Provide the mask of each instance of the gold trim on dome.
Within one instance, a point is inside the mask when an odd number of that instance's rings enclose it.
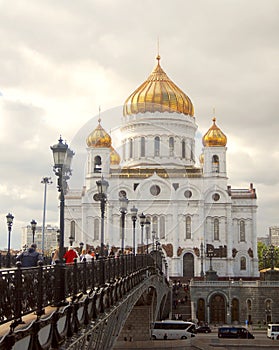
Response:
[[[216,124],[216,119],[215,117],[211,120],[213,120],[213,124],[211,127],[203,137],[202,141],[204,146],[207,147],[225,147],[227,143],[227,138],[226,136]]]
[[[146,81],[137,88],[126,100],[123,109],[124,116],[141,113],[152,112],[150,113],[158,112],[181,113],[187,115],[194,116],[194,107],[189,97],[177,86],[171,81],[160,65],[160,55],[158,54],[157,58],[158,63]]]
[[[110,148],[111,146],[111,138],[109,134],[104,130],[100,123],[101,123],[101,119],[99,117],[98,123],[99,123],[95,130],[87,137],[86,142],[88,147],[97,148]]]

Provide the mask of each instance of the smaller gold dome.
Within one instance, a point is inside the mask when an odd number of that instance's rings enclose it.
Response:
[[[216,118],[215,117],[211,120],[213,120],[213,124],[211,127],[203,137],[202,141],[205,148],[206,147],[225,147],[227,143],[227,137],[215,123],[216,122]]]
[[[100,123],[101,122],[100,118],[98,121],[99,123],[95,130],[87,137],[86,142],[88,147],[97,148],[110,148],[111,146],[111,138],[109,134],[104,130]]]
[[[110,164],[113,165],[119,165],[120,163],[120,156],[115,149],[111,146],[110,159]]]

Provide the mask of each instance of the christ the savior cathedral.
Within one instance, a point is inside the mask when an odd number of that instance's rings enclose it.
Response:
[[[109,183],[105,214],[104,243],[110,247],[121,247],[121,218],[119,197],[126,197],[129,201],[127,213],[125,217],[125,247],[133,247],[133,224],[131,218],[131,208],[136,206],[139,215],[143,212],[150,224],[150,230],[140,226],[138,218],[136,225],[136,251],[141,252],[143,242],[145,251],[155,249],[155,241],[160,243],[169,268],[169,276],[190,278],[201,276],[211,267],[220,276],[246,278],[259,276],[258,270],[256,216],[257,211],[256,192],[252,184],[248,185],[246,189],[234,189],[229,185],[226,167],[227,138],[218,126],[215,117],[209,129],[202,139],[203,148],[197,166],[195,151],[195,136],[197,129],[194,107],[189,97],[169,78],[160,65],[160,55],[156,66],[147,79],[126,99],[123,109],[122,124],[120,128],[122,144],[117,153],[113,145],[113,138],[103,129],[100,118],[95,130],[88,130],[88,136],[86,140],[87,160],[84,184],[83,189],[69,189],[65,199],[65,232],[74,236],[76,246],[81,242],[96,247],[101,245],[101,234],[100,202],[96,200],[97,186],[95,182],[103,177]]]

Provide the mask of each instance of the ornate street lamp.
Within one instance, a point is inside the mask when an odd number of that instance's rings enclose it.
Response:
[[[34,243],[35,232],[36,230],[37,223],[34,219],[29,223],[31,224],[32,236],[32,243]]]
[[[128,201],[129,202],[127,198],[123,196],[121,196],[120,198],[119,196],[120,210],[119,208],[121,215],[121,251],[123,255],[124,253],[124,247],[125,229],[125,216],[127,212],[128,205]]]
[[[65,198],[65,194],[67,190],[67,181],[72,173],[71,166],[72,159],[75,153],[70,149],[66,143],[63,143],[61,136],[57,144],[50,147],[53,153],[54,164],[53,169],[54,173],[58,178],[57,184],[58,192],[60,192],[60,226],[59,249],[59,259],[62,264],[64,253],[64,214]]]
[[[150,226],[151,224],[149,219],[147,218],[146,217],[145,226],[146,230],[146,234],[147,250],[147,255],[149,252],[149,241],[148,243],[150,231]]]
[[[107,191],[109,184],[102,176],[101,180],[96,181],[100,203],[101,215],[101,247],[100,254],[103,259],[104,256],[104,220],[105,206],[107,199]]]
[[[133,254],[136,255],[136,248],[135,250],[136,244],[135,235],[135,231],[137,216],[138,209],[134,206],[131,209],[131,217],[133,224]]]
[[[144,252],[143,239],[143,230],[145,223],[146,216],[143,213],[139,215],[141,230],[141,254],[145,253]]]
[[[200,275],[203,279],[204,277],[203,263],[204,257],[204,246],[203,241],[201,241],[200,248],[201,264],[201,270]]]
[[[6,258],[6,267],[9,268],[11,267],[11,262],[10,249],[11,231],[13,223],[14,216],[10,213],[6,215],[8,230],[8,249]]]
[[[212,259],[214,255],[214,249],[210,246],[209,245],[207,252],[207,256],[209,257],[210,261],[210,266],[209,270],[211,271],[213,270],[212,265]]]
[[[42,232],[42,253],[44,256],[44,250],[45,232],[45,225],[46,207],[46,202],[47,186],[48,184],[52,184],[51,177],[43,177],[41,181],[44,185],[44,197],[43,214]]]

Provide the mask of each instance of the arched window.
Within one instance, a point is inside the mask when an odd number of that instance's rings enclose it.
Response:
[[[158,230],[158,218],[157,216],[153,216],[152,221],[152,231],[155,231],[157,234],[158,232],[159,238],[161,238],[160,235],[161,234]]]
[[[140,155],[141,157],[145,157],[145,137],[141,137],[140,146]]]
[[[240,240],[241,242],[245,242],[245,224],[244,220],[241,220],[239,226]]]
[[[72,220],[70,224],[70,235],[75,241],[75,230],[76,224],[74,220]]]
[[[165,239],[165,218],[164,216],[160,216],[160,235],[161,239]]]
[[[191,239],[191,218],[190,216],[186,216],[186,236],[185,234],[186,239]]]
[[[175,138],[171,137],[169,139],[169,156],[173,156],[174,154],[174,139]]]
[[[154,140],[154,156],[159,156],[160,154],[160,139],[157,135]]]
[[[219,173],[219,157],[217,155],[213,155],[212,160],[212,172]]]
[[[133,158],[133,139],[129,139],[129,158]]]
[[[101,157],[97,155],[96,157],[95,155],[94,162],[94,173],[101,173],[102,168],[101,166],[102,164]]]
[[[100,219],[96,218],[94,220],[94,240],[99,240],[99,220]]]
[[[182,158],[185,159],[186,155],[186,149],[185,140],[182,140]]]
[[[219,219],[215,218],[214,221],[214,240],[219,240]]]
[[[147,220],[150,224],[148,228],[148,226],[144,227],[146,228],[146,241],[151,239],[150,230],[151,222],[151,218],[150,216],[146,216],[146,222]]]
[[[240,262],[240,270],[246,270],[246,258],[245,257],[241,257]]]

